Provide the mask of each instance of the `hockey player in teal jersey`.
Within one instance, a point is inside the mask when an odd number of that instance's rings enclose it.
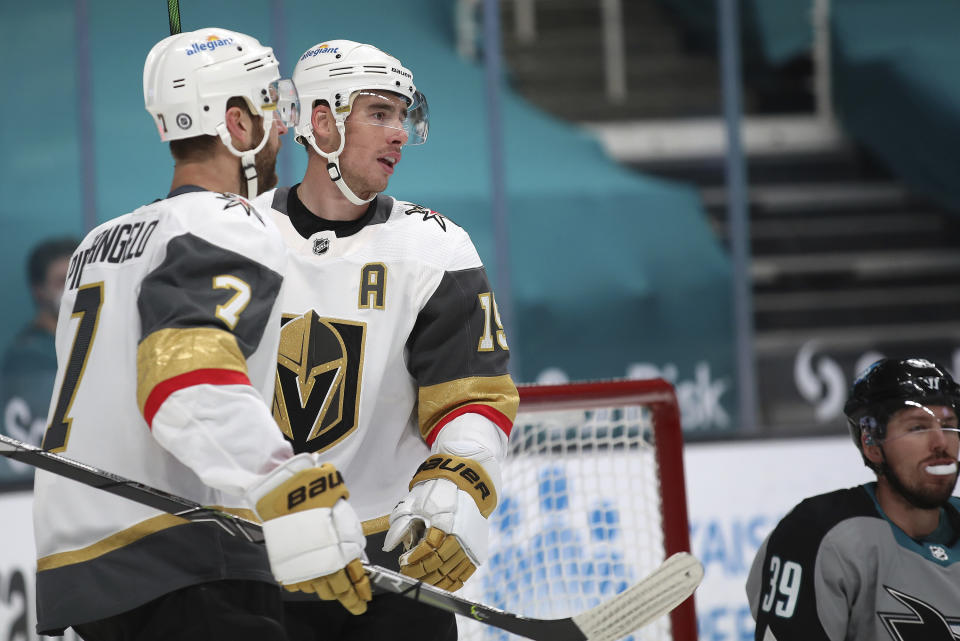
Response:
[[[270,208],[290,253],[282,301],[283,323],[273,410],[277,423],[297,451],[315,452],[341,470],[351,490],[350,502],[364,522],[368,558],[445,589],[456,590],[486,558],[488,517],[496,505],[500,466],[518,403],[517,390],[507,370],[509,348],[486,272],[466,231],[438,212],[382,194],[409,147],[427,141],[428,126],[427,101],[414,84],[414,74],[397,59],[370,45],[344,40],[328,40],[308,49],[292,73],[303,107],[295,134],[308,153],[308,167],[301,183],[262,194],[255,203],[262,209]],[[457,638],[454,616],[388,594],[376,594],[366,615],[354,618],[335,604],[288,603],[287,616],[292,640],[330,639],[363,641],[378,638],[425,641]]]
[[[273,391],[280,327],[278,299],[286,263],[285,248],[275,225],[243,196],[275,185],[274,164],[281,134],[296,120],[297,100],[291,83],[280,78],[273,52],[250,36],[212,27],[164,38],[146,56],[143,81],[145,107],[175,159],[169,195],[102,224],[89,233],[71,257],[55,336],[58,368],[43,448],[202,503],[263,521],[265,546],[233,536],[214,522],[189,521],[41,470],[36,473],[34,515],[37,561],[38,632],[50,634],[72,626],[85,640],[285,640],[280,587],[342,602],[360,612],[372,595],[361,561],[364,535],[339,472],[307,453],[296,454],[278,431],[267,404]]]
[[[856,379],[845,407],[851,433],[865,464],[877,474],[876,482],[806,499],[785,516],[757,552],[747,582],[747,593],[756,625],[756,641],[952,641],[960,636],[960,498],[952,496],[958,476],[960,389],[944,368],[922,358],[899,360],[884,359],[875,363]]]

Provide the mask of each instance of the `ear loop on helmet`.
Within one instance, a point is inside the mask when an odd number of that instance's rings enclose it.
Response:
[[[341,173],[339,165],[339,157],[345,146],[345,119],[352,111],[352,105],[357,92],[353,92],[350,97],[349,102],[351,109],[344,113],[335,115],[336,128],[340,135],[340,144],[336,151],[329,153],[323,152],[316,143],[312,125],[312,109],[311,113],[311,124],[309,132],[305,135],[301,135],[312,148],[317,153],[328,161],[326,167],[330,178],[348,200],[355,205],[363,205],[373,200],[379,193],[374,193],[370,198],[361,199],[350,189]]]
[[[872,446],[877,444],[877,440],[874,435],[875,431],[879,428],[880,424],[875,416],[871,415],[867,415],[859,418],[857,422],[857,427],[859,431],[863,436],[863,444]]]
[[[258,180],[255,162],[255,156],[264,148],[271,133],[274,115],[274,110],[265,110],[263,117],[263,126],[264,134],[259,144],[253,149],[242,151],[237,150],[233,145],[231,137],[224,122],[218,123],[216,130],[221,140],[231,153],[241,159],[241,164],[247,187],[247,198],[251,199],[257,196]]]
[[[881,454],[881,468],[886,462],[886,456],[882,446],[882,442],[874,436],[875,432],[879,425],[875,417],[861,417],[859,424],[860,430],[863,436],[863,446],[878,446]],[[872,462],[868,466],[876,472],[878,469]],[[861,450],[861,454],[866,458],[865,454]]]

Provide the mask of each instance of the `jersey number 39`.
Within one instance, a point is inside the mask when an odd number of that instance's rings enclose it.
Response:
[[[781,559],[777,556],[771,556],[769,569],[770,575],[769,591],[764,595],[761,605],[762,612],[770,612],[772,607],[775,615],[784,618],[791,618],[795,611],[800,591],[802,575],[802,568],[797,562],[789,561],[781,563]]]

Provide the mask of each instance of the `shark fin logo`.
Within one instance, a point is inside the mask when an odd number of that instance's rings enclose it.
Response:
[[[365,324],[319,317],[315,311],[311,310],[301,315],[283,315],[272,411],[274,419],[284,434],[291,442],[296,452],[319,452],[331,447],[356,429],[357,425],[365,330]]]
[[[959,641],[960,637],[953,631],[960,627],[960,617],[953,616],[947,617],[934,607],[916,598],[885,585],[884,588],[890,595],[909,609],[910,613],[898,612],[881,612],[877,613],[886,628],[890,638],[896,641]]]

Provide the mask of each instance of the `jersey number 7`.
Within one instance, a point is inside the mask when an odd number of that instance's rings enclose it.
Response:
[[[100,314],[104,299],[104,285],[103,281],[82,286],[78,290],[71,317],[79,320],[60,388],[56,395],[56,403],[53,415],[44,436],[42,448],[54,452],[66,451],[72,420],[70,413],[77,390],[84,373],[97,331]],[[236,325],[241,314],[251,299],[251,288],[244,280],[228,274],[213,277],[212,288],[233,290],[234,294],[224,303],[216,306],[214,315],[232,330]]]
[[[91,348],[96,334],[100,312],[104,298],[104,286],[103,281],[79,287],[71,318],[80,317],[64,376],[59,392],[56,396],[57,400],[52,419],[45,433],[42,445],[43,449],[54,452],[60,452],[66,449],[72,419],[68,415],[74,400],[77,387],[83,375]]]

